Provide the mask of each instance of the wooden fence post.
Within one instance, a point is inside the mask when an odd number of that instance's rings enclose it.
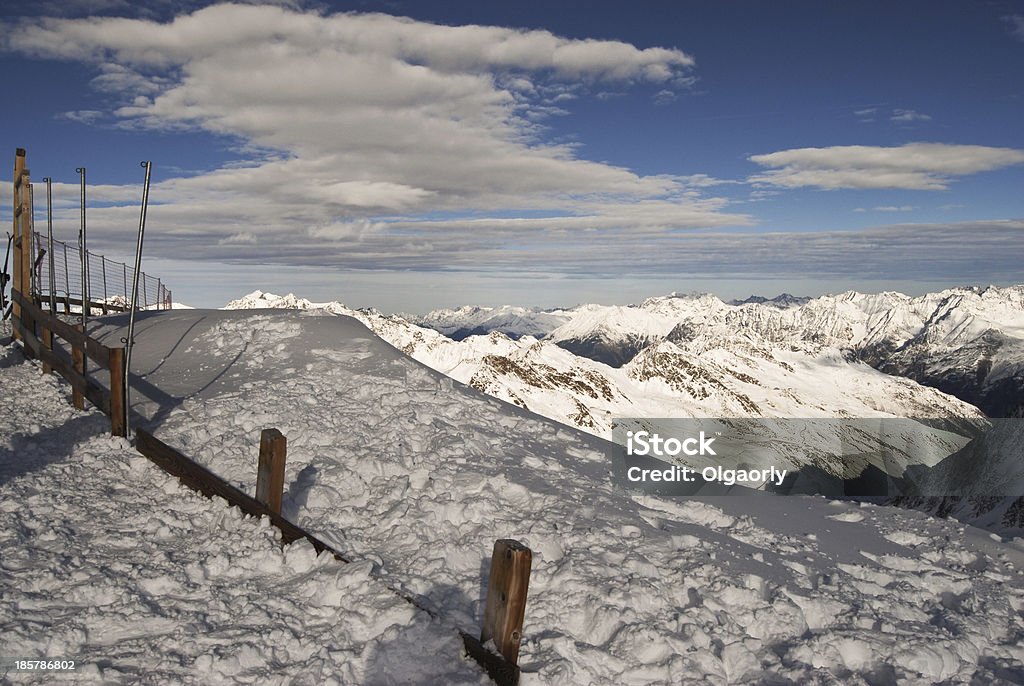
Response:
[[[52,352],[52,331],[44,326],[41,329],[40,341],[43,348]],[[52,368],[50,364],[44,361],[42,365],[43,373],[47,374],[52,373]]]
[[[13,257],[11,289],[20,291],[22,283],[22,253],[23,249],[21,231],[23,213],[28,211],[23,201],[22,185],[26,151],[22,148],[17,148],[12,180],[13,184],[13,218],[12,237]],[[12,318],[21,320],[21,306],[15,302],[12,306]],[[21,339],[20,331],[14,326],[12,333],[13,338],[17,341]],[[24,251],[28,249],[26,244]]]
[[[71,342],[72,363],[73,369],[80,374],[85,375],[85,352],[82,347]],[[85,408],[84,395],[79,389],[73,389],[73,403],[76,409],[82,410]],[[82,325],[78,324],[73,327],[80,332],[84,332]]]
[[[485,643],[492,638],[499,653],[513,665],[517,665],[532,561],[532,551],[517,540],[501,539],[495,542],[492,556],[481,641]]]
[[[20,203],[21,211],[20,220],[21,226],[20,231],[21,249],[20,254],[21,262],[19,291],[27,298],[31,300],[33,295],[32,290],[33,261],[32,248],[33,239],[32,234],[32,208],[30,192],[30,171],[25,167],[22,171],[20,187]],[[35,331],[33,319],[30,328]]]
[[[126,422],[127,408],[125,404],[126,394],[124,368],[125,348],[110,348],[109,353],[110,391],[110,401],[111,435],[116,436],[127,437]]]
[[[263,429],[261,434],[256,491],[256,500],[265,505],[274,513],[280,515],[283,495],[286,454],[286,439],[277,428]]]

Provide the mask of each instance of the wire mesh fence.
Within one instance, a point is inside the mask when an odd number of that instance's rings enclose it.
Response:
[[[83,300],[82,260],[80,246],[53,239],[51,251],[47,237],[33,231],[33,293],[44,305],[52,300],[62,302]],[[115,310],[129,310],[131,301],[134,275],[134,268],[86,250],[87,259],[86,270],[88,281],[86,290],[91,307]],[[171,291],[157,278],[140,272],[139,279],[138,305],[140,309],[171,309]]]

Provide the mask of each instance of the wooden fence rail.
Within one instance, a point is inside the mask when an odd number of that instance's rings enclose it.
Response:
[[[516,686],[519,681],[518,653],[525,609],[531,554],[527,547],[514,540],[503,539],[495,543],[488,592],[488,609],[485,616],[483,633],[479,638],[459,629],[465,652],[481,666],[498,686]],[[248,515],[259,517],[266,516],[281,532],[282,544],[287,545],[302,538],[309,541],[318,553],[327,552],[340,562],[349,563],[349,559],[325,542],[283,517],[279,512],[284,478],[274,479],[264,476],[263,486],[257,486],[264,499],[277,502],[277,509],[246,493],[145,430],[136,429],[136,449],[165,471],[178,478],[183,485],[208,497],[219,496]],[[283,473],[284,462],[284,438],[277,429],[267,429],[261,435],[260,454],[264,459],[273,452]],[[418,609],[437,619],[438,613],[411,596],[395,589],[389,589]],[[483,645],[490,640],[494,640],[498,652],[493,652]]]
[[[56,304],[62,306],[64,314],[77,314],[81,312],[82,303],[82,299],[65,295],[55,295]],[[105,301],[100,301],[90,298],[89,309],[89,313],[99,310],[104,315],[114,312],[127,312],[129,307]],[[44,295],[42,299],[45,301],[47,296]]]
[[[58,372],[72,387],[76,407],[82,408],[86,399],[111,418],[111,434],[117,436],[126,436],[125,376],[124,371],[124,347],[111,348],[86,335],[79,326],[67,323],[52,313],[42,310],[16,290],[12,290],[12,300],[20,309],[19,316],[12,317],[13,327],[29,355],[40,360],[48,371]],[[109,385],[104,387],[83,370],[86,356],[109,373]],[[59,345],[54,345],[55,339],[63,339],[70,348],[70,355]]]

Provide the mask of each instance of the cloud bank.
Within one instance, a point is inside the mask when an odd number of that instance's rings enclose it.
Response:
[[[2,48],[32,57],[85,62],[98,70],[91,86],[113,96],[119,104],[108,112],[64,113],[66,119],[96,121],[106,115],[109,124],[143,130],[201,130],[237,139],[245,152],[243,161],[193,177],[166,180],[153,187],[151,219],[169,237],[203,236],[218,245],[235,246],[239,258],[278,254],[298,236],[321,255],[352,255],[351,243],[373,237],[381,250],[433,266],[439,251],[455,251],[482,235],[499,240],[506,234],[562,232],[562,240],[581,242],[580,232],[691,229],[752,224],[751,216],[728,212],[726,199],[705,196],[704,185],[688,177],[644,176],[622,167],[579,158],[574,147],[544,142],[542,119],[555,115],[576,90],[598,84],[678,91],[692,81],[693,58],[680,50],[657,47],[639,48],[620,41],[566,39],[545,31],[479,26],[446,26],[379,14],[298,12],[283,7],[228,4],[204,8],[166,23],[117,17],[24,20],[15,31],[6,31]],[[130,232],[130,209],[96,208],[96,220]]]
[[[872,189],[946,190],[951,178],[988,171],[1024,163],[1024,150],[994,147],[937,143],[910,143],[896,147],[863,146],[859,145],[792,149],[750,156],[750,160],[770,170],[750,178],[753,183],[790,188],[809,187],[832,190],[845,188]]]

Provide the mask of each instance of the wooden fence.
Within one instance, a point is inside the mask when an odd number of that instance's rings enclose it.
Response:
[[[318,553],[326,552],[342,563],[349,563],[350,559],[317,537],[280,515],[284,483],[286,441],[278,429],[266,429],[261,433],[257,471],[256,497],[250,496],[227,481],[143,429],[136,429],[136,449],[187,487],[208,497],[219,496],[248,515],[259,517],[266,516],[280,531],[283,546],[301,539],[309,541]],[[515,540],[503,539],[495,542],[492,555],[482,632],[480,638],[458,629],[466,653],[480,665],[498,686],[517,686],[520,676],[518,661],[532,559],[531,550]],[[438,613],[404,592],[387,587],[405,601],[434,618],[440,618]],[[495,653],[484,646],[492,641]]]
[[[39,359],[43,363],[45,372],[57,372],[71,384],[74,406],[82,410],[86,399],[111,418],[111,435],[126,436],[125,376],[124,371],[125,347],[108,347],[85,334],[80,325],[72,325],[58,318],[55,314],[43,311],[17,291],[12,290],[13,305],[21,311],[12,317],[13,329],[27,356]],[[109,374],[108,388],[99,384],[87,370],[87,358]],[[61,339],[67,344],[68,350],[61,343]]]
[[[32,295],[31,226],[29,171],[24,166],[25,150],[17,149],[14,180],[14,268],[11,293],[13,334],[27,357],[41,360],[45,373],[57,372],[72,386],[74,406],[82,410],[86,399],[111,418],[111,434],[125,437],[127,423],[125,355],[124,347],[108,347],[87,335],[81,325],[70,324],[58,317],[56,312],[43,310]],[[136,430],[135,447],[144,456],[180,480],[182,484],[209,497],[218,496],[252,516],[266,516],[281,532],[282,545],[301,539],[309,540],[318,553],[326,551],[344,564],[350,560],[329,545],[280,515],[283,494],[286,440],[276,429],[265,430],[261,436],[255,499],[143,429]],[[532,556],[531,551],[516,540],[502,539],[494,543],[482,631],[479,638],[459,629],[466,653],[477,662],[499,686],[516,686],[520,677],[518,661]],[[389,587],[391,591],[436,619],[439,614],[406,593]],[[109,374],[108,387],[102,386],[87,370],[87,359]],[[66,313],[72,304],[81,305],[81,300],[63,299]],[[484,646],[491,641],[497,653]],[[101,309],[103,303],[92,304]]]
[[[111,418],[112,435],[125,436],[127,425],[125,347],[108,347],[88,335],[83,328],[58,317],[58,307],[63,304],[64,315],[72,314],[74,309],[99,312],[126,311],[128,280],[133,273],[125,265],[111,262],[104,257],[85,253],[88,259],[99,261],[103,294],[108,296],[106,272],[108,264],[121,268],[115,276],[123,278],[123,295],[117,294],[124,302],[89,298],[88,303],[73,290],[68,263],[69,246],[59,241],[45,241],[33,228],[32,186],[24,148],[17,148],[13,177],[13,275],[11,279],[11,317],[14,340],[21,342],[25,355],[41,360],[45,373],[56,372],[68,381],[72,388],[74,406],[83,410],[87,400]],[[55,281],[43,256],[47,249],[63,248],[63,281]],[[153,305],[158,308],[170,306],[170,293],[160,280],[140,273],[140,279],[153,281],[158,299]],[[105,386],[96,380],[96,371],[106,372],[99,378],[108,380]],[[55,291],[62,285],[63,296]],[[55,283],[44,288],[43,281]],[[149,301],[143,300],[142,306],[150,306]],[[114,277],[113,283],[122,284]]]
[[[13,275],[11,287],[13,338],[22,343],[25,354],[41,361],[46,372],[57,372],[71,384],[75,406],[83,410],[86,399],[111,417],[111,431],[113,435],[126,436],[125,377],[125,348],[110,348],[88,336],[81,326],[72,325],[58,317],[55,312],[44,311],[33,297],[32,212],[30,173],[25,163],[27,153],[19,147],[16,151],[13,181]],[[105,387],[97,382],[88,371],[88,360],[109,374],[109,384]]]

